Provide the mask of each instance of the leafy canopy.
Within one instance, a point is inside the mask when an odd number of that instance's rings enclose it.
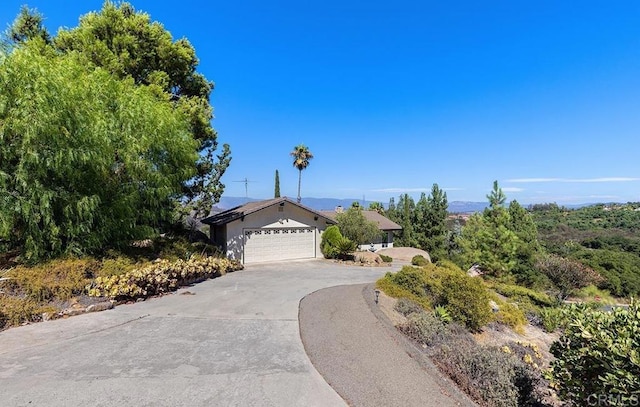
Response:
[[[132,239],[146,236],[169,217],[170,201],[181,193],[181,184],[195,175],[197,161],[196,142],[193,138],[184,112],[175,108],[170,100],[148,87],[137,86],[132,79],[119,80],[105,70],[89,66],[82,54],[57,54],[41,40],[33,39],[14,49],[0,65],[0,241],[10,248],[23,248],[26,259],[36,259],[66,252],[83,252],[101,250],[104,246],[124,244]]]
[[[159,94],[170,99],[175,109],[183,114],[193,139],[197,141],[194,149],[200,154],[194,176],[182,183],[182,191],[188,205],[187,210],[195,208],[197,216],[207,216],[214,203],[218,202],[224,189],[221,179],[231,160],[229,147],[226,143],[216,156],[217,134],[211,125],[214,110],[208,100],[214,84],[196,71],[199,62],[193,47],[185,37],[174,41],[170,32],[144,12],[136,11],[131,4],[124,2],[118,4],[106,0],[100,12],[91,12],[81,17],[78,27],[67,29],[60,29],[52,41],[55,50],[66,54],[79,53],[93,66],[100,67],[121,79],[131,78],[136,85],[149,87]]]
[[[341,234],[345,237],[359,245],[367,244],[376,240],[381,234],[377,224],[375,222],[367,220],[363,213],[361,208],[352,206],[346,211],[337,215],[336,218]]]

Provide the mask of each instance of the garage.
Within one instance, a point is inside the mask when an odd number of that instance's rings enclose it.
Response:
[[[244,234],[244,263],[251,263],[265,261],[273,261],[312,258],[316,255],[315,250],[316,246],[315,237],[316,233],[315,228],[267,228],[263,229],[245,229]]]
[[[284,197],[267,200],[250,202],[215,214],[201,221],[210,226],[210,241],[222,250],[228,258],[247,263],[282,261],[297,259],[308,259],[322,257],[320,248],[321,236],[327,226],[335,224],[335,220],[326,215]]]

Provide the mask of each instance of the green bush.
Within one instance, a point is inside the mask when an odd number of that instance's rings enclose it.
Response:
[[[417,255],[412,258],[411,263],[412,265],[421,267],[430,264],[430,263],[424,256],[420,255]]]
[[[640,303],[632,302],[628,309],[616,308],[609,312],[573,306],[569,307],[565,310],[569,321],[566,325],[562,337],[551,346],[551,352],[557,359],[551,363],[553,379],[561,398],[579,405],[593,401],[600,402],[598,397],[606,397],[606,403],[600,405],[617,406],[627,406],[639,403],[640,391]]]
[[[448,311],[444,306],[439,305],[434,308],[434,315],[436,318],[444,323],[448,323],[452,321],[452,319]]]
[[[554,332],[560,328],[563,320],[563,312],[561,308],[555,307],[547,307],[541,309],[539,313],[541,323],[543,328],[549,333]]]
[[[498,283],[491,285],[491,286],[495,291],[504,296],[508,297],[512,300],[517,302],[524,301],[530,302],[538,306],[552,306],[556,304],[556,300],[551,298],[550,296],[545,293],[533,290],[522,286]]]
[[[99,263],[93,259],[77,259],[71,258],[50,261],[33,267],[18,266],[6,273],[6,277],[10,278],[9,283],[15,288],[23,292],[30,298],[38,302],[45,302],[54,299],[66,300],[74,296],[82,293],[90,278],[99,268]]]
[[[452,273],[447,273],[442,278],[442,293],[434,304],[445,306],[455,321],[462,323],[468,328],[474,331],[478,331],[481,327],[491,321],[493,317],[489,304],[490,299],[487,291],[480,279],[467,276],[466,274]]]
[[[30,322],[39,319],[42,312],[44,312],[37,302],[30,298],[21,298],[8,296],[0,294],[0,330],[10,326],[17,326],[25,322]]]
[[[458,265],[453,262],[452,261],[443,259],[444,260],[439,260],[436,264],[439,268],[455,272],[464,273],[464,272]]]
[[[389,278],[392,283],[414,294],[414,295],[423,297],[426,296],[425,289],[424,290],[426,275],[424,270],[406,266],[396,273],[389,273]]]
[[[609,291],[600,289],[594,285],[590,285],[578,290],[575,294],[575,296],[583,301],[588,302],[595,302],[604,305],[614,305],[616,302],[615,298],[612,297]]]
[[[350,238],[342,237],[338,240],[336,247],[335,245],[335,250],[337,257],[341,259],[346,259],[350,257],[348,256],[355,251],[357,247],[356,243],[349,239]]]
[[[338,254],[337,249],[338,244],[343,237],[337,225],[331,225],[322,233],[321,246],[321,251],[325,258],[329,259],[336,258]]]
[[[427,297],[423,296],[419,296],[415,294],[411,291],[396,284],[391,278],[395,275],[392,273],[385,273],[387,274],[376,282],[376,287],[384,292],[389,296],[395,298],[401,299],[402,298],[406,298],[415,302],[421,305],[425,309],[431,309],[431,303]]]
[[[527,324],[527,320],[523,311],[519,309],[516,305],[502,300],[496,296],[492,299],[498,304],[499,310],[495,315],[497,322],[507,326],[517,331],[522,331],[522,327]]]
[[[426,303],[436,306],[440,305],[445,307],[453,320],[461,323],[473,330],[478,330],[492,319],[493,315],[489,306],[489,294],[480,279],[470,277],[459,271],[453,271],[440,268],[430,263],[420,268],[406,266],[396,273],[389,273],[383,278],[387,289],[392,286],[404,293],[411,293],[411,299],[424,298]],[[403,296],[391,294],[384,289],[389,296]]]
[[[141,268],[148,264],[137,263],[134,259],[122,255],[118,255],[111,258],[107,258],[103,259],[99,268],[95,273],[95,277],[108,277],[116,275],[120,275],[133,270],[137,268]]]
[[[392,257],[384,255],[385,254],[379,254],[379,255],[383,262],[387,263],[391,263],[393,261]]]

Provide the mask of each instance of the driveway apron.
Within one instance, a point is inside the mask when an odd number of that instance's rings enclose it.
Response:
[[[339,285],[372,282],[391,269],[341,266],[322,260],[250,265],[244,270],[179,290],[174,294],[133,304],[119,306],[109,311],[35,324],[0,332],[0,404],[10,406],[64,406],[73,405],[112,406],[116,405],[149,406],[344,406],[345,402],[324,380],[309,361],[299,336],[298,305],[304,296],[319,289]]]

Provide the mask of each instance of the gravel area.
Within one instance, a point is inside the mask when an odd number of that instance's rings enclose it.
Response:
[[[363,406],[435,406],[442,407],[475,405],[456,388],[454,384],[440,374],[435,366],[420,353],[418,349],[398,332],[373,302],[373,285],[351,285],[324,289],[306,296],[300,303],[299,317],[301,337],[307,354],[318,371],[333,388],[349,405],[358,407]]]

